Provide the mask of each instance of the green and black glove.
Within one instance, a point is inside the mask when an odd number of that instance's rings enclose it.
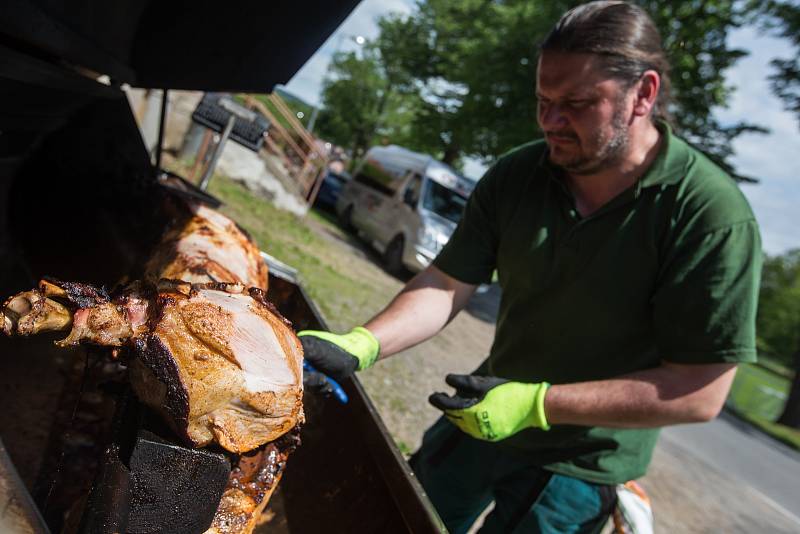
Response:
[[[370,331],[363,327],[356,327],[347,334],[339,335],[324,331],[305,330],[297,333],[303,347],[305,359],[318,371],[337,380],[342,379],[352,374],[357,370],[363,370],[373,365],[377,359],[380,351],[380,346],[378,341]]]
[[[549,429],[544,410],[544,400],[549,384],[545,382],[539,383],[522,383],[494,377],[448,374],[445,382],[457,390],[453,397],[443,393],[434,393],[429,398],[429,402],[438,409],[443,410],[446,417],[464,432],[478,439],[495,442],[505,439],[526,428]]]

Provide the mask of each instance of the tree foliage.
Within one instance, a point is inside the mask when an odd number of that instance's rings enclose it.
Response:
[[[775,32],[778,36],[786,38],[794,47],[795,53],[794,57],[786,58],[776,58],[771,61],[773,72],[770,76],[770,83],[773,91],[783,102],[786,110],[795,114],[800,126],[800,3],[784,0],[751,0],[753,8],[760,15],[767,15],[760,20],[762,26]]]
[[[759,351],[770,355],[777,360],[795,369],[795,375],[790,387],[787,402],[777,422],[784,425],[800,429],[800,249],[795,249],[782,255],[766,258],[763,270],[757,324]]]
[[[330,69],[332,77],[323,84],[322,102],[324,106],[317,123],[318,132],[325,138],[335,143],[349,148],[356,157],[370,146],[379,127],[383,110],[389,97],[387,83],[382,73],[380,59],[372,48],[367,48],[361,58],[354,52],[337,54],[333,59]]]
[[[764,264],[762,277],[757,324],[759,350],[776,358],[791,366],[793,354],[800,349],[800,249],[796,249],[779,256],[767,257]]]
[[[536,44],[537,36],[543,36],[560,12],[556,2],[529,2],[517,1],[495,2],[480,0],[429,0],[419,5],[411,17],[391,17],[381,21],[381,48],[393,50],[397,62],[413,81],[413,86],[424,102],[414,120],[415,127],[430,152],[450,163],[462,155],[490,158],[534,137],[536,133],[536,113],[534,97]]]
[[[411,16],[387,16],[379,21],[380,34],[359,58],[352,54],[338,56],[333,65],[334,79],[326,84],[324,98],[326,109],[320,128],[338,142],[361,149],[370,143],[384,138],[432,154],[449,163],[457,163],[464,155],[489,160],[537,136],[535,88],[538,46],[563,12],[581,2],[570,0],[537,1],[523,0],[420,0]],[[726,44],[729,32],[742,24],[754,6],[733,0],[687,0],[671,2],[639,0],[660,28],[671,63],[674,100],[672,111],[679,133],[731,172],[732,140],[745,131],[763,131],[751,123],[721,124],[713,113],[714,108],[726,106],[733,90],[724,81],[725,71],[747,53]]]
[[[746,132],[766,133],[766,129],[758,125],[743,121],[733,124],[724,125],[713,115],[714,107],[726,108],[734,89],[725,83],[725,72],[749,52],[744,50],[728,47],[727,40],[729,33],[749,20],[753,7],[734,0],[663,2],[655,0],[642,0],[637,2],[651,15],[660,31],[672,68],[671,78],[675,102],[672,112],[679,133],[732,175],[743,180],[751,180],[736,172],[730,160],[734,154],[732,145],[733,139]]]

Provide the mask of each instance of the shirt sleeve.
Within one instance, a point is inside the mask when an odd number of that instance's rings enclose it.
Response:
[[[760,235],[755,220],[748,220],[710,231],[685,241],[669,259],[653,298],[653,309],[657,343],[661,358],[676,363],[699,363],[751,362],[756,360],[756,342],[755,325],[762,258]]]
[[[495,268],[498,244],[496,209],[496,190],[499,171],[497,165],[488,171],[478,183],[470,196],[461,219],[453,234],[433,263],[439,269],[460,281],[471,284],[488,283]]]

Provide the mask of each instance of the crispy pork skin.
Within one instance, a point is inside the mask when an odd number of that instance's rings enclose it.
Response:
[[[7,301],[3,310],[4,332],[25,335],[47,329],[56,330],[71,328],[69,335],[57,343],[62,346],[84,343],[113,347],[131,348],[130,379],[137,396],[163,416],[176,432],[194,446],[204,446],[214,442],[231,452],[242,453],[274,440],[303,421],[302,398],[302,349],[289,324],[265,298],[261,289],[228,284],[200,284],[163,280],[156,286],[135,282],[113,298],[89,285],[42,281],[38,289],[16,295]]]
[[[201,204],[187,204],[191,214],[185,224],[175,226],[167,232],[156,252],[148,261],[145,268],[148,277],[152,279],[171,279],[197,283],[217,282],[236,283],[267,290],[268,272],[258,248],[245,231],[229,218]]]

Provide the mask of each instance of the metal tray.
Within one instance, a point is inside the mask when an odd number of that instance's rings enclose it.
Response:
[[[444,525],[390,435],[358,379],[354,377],[341,383],[350,399],[347,405],[306,392],[304,401],[307,421],[301,433],[302,444],[289,458],[285,474],[264,515],[269,520],[257,529],[256,533],[304,533],[319,532],[342,533],[436,533],[446,532]],[[268,297],[291,322],[296,329],[325,329],[325,321],[298,281],[293,270],[264,256],[271,269]]]

